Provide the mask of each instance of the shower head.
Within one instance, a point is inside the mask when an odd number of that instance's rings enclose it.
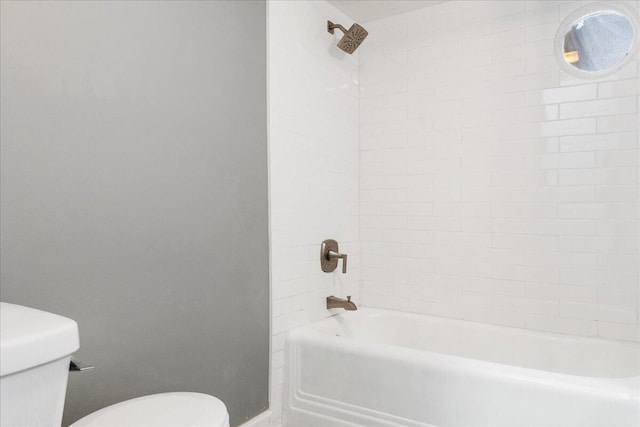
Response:
[[[343,32],[344,36],[339,41],[337,46],[347,53],[352,54],[359,46],[362,42],[367,37],[368,33],[363,27],[356,23],[355,23],[347,30],[339,24],[334,24],[330,21],[327,21],[327,29],[329,33],[334,34],[334,29],[337,28]]]

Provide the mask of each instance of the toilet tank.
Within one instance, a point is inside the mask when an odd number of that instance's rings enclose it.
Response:
[[[71,354],[79,348],[79,340],[77,323],[70,319],[43,311],[8,303],[0,302],[0,426],[54,426],[59,427],[61,423]]]

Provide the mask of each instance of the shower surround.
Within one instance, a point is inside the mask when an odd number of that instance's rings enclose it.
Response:
[[[324,309],[325,296],[352,294],[356,304],[522,328],[640,341],[638,321],[638,64],[635,60],[614,76],[599,80],[579,80],[563,73],[553,57],[553,38],[562,19],[584,3],[560,1],[448,1],[401,15],[364,22],[346,16],[325,1],[269,1],[270,178],[272,305],[271,425],[281,425],[285,333],[290,330],[335,314]],[[321,273],[318,257],[321,241],[334,237],[349,256],[349,273]],[[340,37],[326,32],[327,20],[347,26],[358,21],[370,34],[352,56],[335,47]],[[638,2],[625,2],[638,9]]]

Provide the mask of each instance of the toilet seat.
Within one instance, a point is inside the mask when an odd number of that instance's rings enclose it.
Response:
[[[149,395],[125,401],[106,407],[88,415],[74,423],[69,427],[229,427],[229,419],[226,407],[223,402],[215,397],[206,394],[186,392],[175,392]]]

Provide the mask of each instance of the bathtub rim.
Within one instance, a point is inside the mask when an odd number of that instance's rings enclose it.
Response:
[[[358,350],[365,349],[369,352],[392,354],[407,360],[414,361],[425,358],[442,366],[468,371],[491,373],[492,376],[507,376],[513,379],[548,382],[561,387],[566,386],[599,392],[605,389],[608,393],[623,394],[629,398],[640,399],[640,374],[622,377],[607,377],[585,376],[520,366],[457,355],[396,345],[371,342],[345,336],[333,336],[328,331],[320,330],[318,326],[341,317],[357,315],[389,314],[413,317],[424,317],[444,322],[455,322],[467,327],[469,322],[482,327],[522,331],[537,336],[550,337],[564,339],[569,338],[578,340],[610,342],[637,347],[640,343],[614,340],[597,337],[588,337],[488,324],[421,314],[369,307],[364,307],[355,312],[340,312],[323,319],[293,329],[287,332],[286,348],[289,355],[291,340],[295,338],[305,341],[323,342],[323,346],[329,346],[341,349]]]

